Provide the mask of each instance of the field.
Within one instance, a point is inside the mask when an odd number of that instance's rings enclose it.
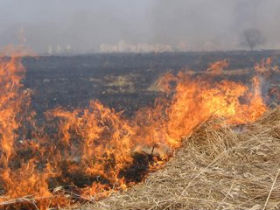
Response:
[[[26,71],[22,87],[19,81],[18,72],[14,70],[15,75],[7,73],[7,77],[11,76],[12,84],[2,76],[2,86],[12,95],[7,97],[4,92],[0,96],[8,105],[2,106],[3,118],[0,124],[9,131],[0,130],[3,147],[0,162],[4,167],[0,174],[1,205],[6,209],[48,209],[46,207],[70,209],[189,209],[197,208],[210,209],[268,209],[279,208],[279,159],[280,155],[279,130],[280,115],[278,105],[280,97],[279,78],[279,51],[235,51],[231,52],[170,53],[152,54],[100,54],[73,56],[33,57],[25,57],[22,61]],[[23,108],[31,100],[31,109]],[[28,188],[28,195],[23,187]],[[6,200],[5,193],[10,197]]]
[[[119,111],[123,111],[128,116],[141,107],[153,104],[153,100],[159,94],[157,90],[153,88],[153,84],[159,77],[167,72],[177,73],[179,71],[193,70],[198,73],[203,73],[208,67],[210,63],[226,59],[230,62],[227,69],[235,72],[226,76],[232,79],[246,82],[252,73],[252,69],[256,63],[267,57],[274,57],[278,58],[280,52],[276,51],[267,51],[247,52],[241,51],[239,52],[179,53],[145,54],[104,54],[88,55],[69,57],[49,57],[27,58],[23,61],[27,69],[26,78],[24,82],[24,86],[33,90],[33,105],[38,114],[47,110],[58,106],[69,107],[85,107],[91,99],[97,99],[106,105]],[[277,58],[275,62],[280,62]],[[277,78],[273,78],[277,83]]]

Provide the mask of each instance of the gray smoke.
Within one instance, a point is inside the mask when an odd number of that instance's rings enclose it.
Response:
[[[84,0],[80,1],[74,0],[0,0],[0,47],[10,44],[15,44],[23,43],[39,53],[83,53],[100,51],[102,49],[106,51],[150,51],[154,49],[171,50],[215,50],[244,49],[248,48],[242,40],[242,36],[247,29],[256,29],[266,41],[255,47],[259,49],[266,48],[280,48],[280,30],[278,22],[280,15],[280,0],[143,0],[139,1],[125,0]]]
[[[280,1],[278,0],[218,0],[168,0],[160,0],[156,6],[154,12],[154,18],[153,27],[155,31],[154,41],[159,40],[165,43],[177,44],[181,42],[186,44],[190,48],[196,50],[228,49],[247,48],[241,41],[244,31],[253,28],[260,32],[267,41],[266,45],[259,46],[265,48],[279,47],[279,38],[280,32],[277,21],[279,18]]]

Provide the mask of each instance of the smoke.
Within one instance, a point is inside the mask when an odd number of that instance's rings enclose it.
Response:
[[[254,28],[261,32],[268,42],[261,47],[266,48],[279,47],[279,41],[276,37],[280,35],[279,27],[276,26],[279,17],[280,1],[276,0],[263,1],[259,0],[213,0],[209,1],[205,0],[160,0],[154,8],[154,20],[153,24],[154,34],[154,41],[159,41],[166,44],[171,44],[175,45],[179,43],[184,43],[191,50],[237,49],[246,47],[240,41],[243,32],[249,28]]]
[[[143,16],[145,11],[147,11],[146,7],[148,0],[142,0],[143,3],[133,2],[129,0],[122,0],[120,4],[118,1],[110,0],[103,1],[99,0],[85,0],[81,1],[71,0],[51,0],[47,1],[41,0],[2,0],[0,3],[0,17],[0,46],[4,46],[8,44],[19,44],[19,32],[24,30],[25,45],[29,46],[37,52],[42,53],[50,52],[57,53],[62,53],[65,51],[73,51],[76,53],[84,53],[97,51],[102,43],[112,44],[124,40],[131,42],[141,41],[146,42],[141,37],[145,37],[143,33],[147,34],[147,22]]]
[[[108,0],[104,1],[98,0],[85,0],[81,1],[69,0],[51,0],[47,1],[39,0],[1,0],[0,5],[0,46],[2,47],[8,44],[17,44],[22,42],[39,53],[82,53],[102,51],[151,51],[160,49],[177,50],[222,50],[246,48],[241,41],[242,32],[250,28],[256,28],[267,41],[258,48],[280,48],[280,43],[279,39],[280,31],[278,24],[280,4],[280,0],[226,0],[144,0],[138,1],[124,0],[120,1]]]

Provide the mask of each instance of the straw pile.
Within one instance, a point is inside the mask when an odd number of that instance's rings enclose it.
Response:
[[[189,139],[185,141],[184,145],[167,164],[165,168],[149,175],[144,182],[139,184],[125,192],[119,192],[104,200],[78,208],[79,209],[181,209],[249,209],[253,210],[260,209],[280,209],[280,108],[268,113],[260,120],[254,124],[236,128],[231,128],[224,126],[217,128],[217,121],[210,121],[201,126]]]
[[[231,128],[224,126],[217,129],[217,121],[210,121],[201,126],[185,143],[170,162],[168,162],[165,168],[150,175],[143,183],[139,184],[125,192],[119,192],[104,200],[82,207],[82,209],[280,209],[280,203],[280,113],[280,109],[277,109],[267,114],[259,121],[251,125],[237,128]]]

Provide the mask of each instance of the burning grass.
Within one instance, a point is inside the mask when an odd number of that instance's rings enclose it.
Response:
[[[156,172],[151,174],[143,183],[137,185],[125,192],[117,192],[107,199],[78,208],[76,209],[179,209],[280,209],[280,179],[279,175],[280,167],[280,109],[278,108],[265,114],[263,118],[253,124],[240,127],[231,128],[225,125],[216,130],[217,120],[211,120],[200,126],[192,136],[185,141],[183,146],[170,161],[166,164],[165,168]]]
[[[193,76],[180,72],[176,75],[168,74],[159,79],[159,84],[166,93],[166,97],[157,99],[154,106],[141,109],[136,112],[135,116],[128,119],[116,111],[105,106],[97,101],[91,101],[88,107],[83,109],[79,108],[70,110],[60,107],[45,112],[45,124],[37,124],[34,111],[30,110],[31,97],[29,93],[24,91],[21,81],[24,75],[24,68],[21,64],[19,56],[11,59],[1,60],[0,67],[0,86],[2,90],[0,94],[0,188],[1,192],[0,205],[5,209],[39,209],[43,210],[62,207],[83,201],[96,201],[104,198],[117,191],[123,191],[145,179],[150,172],[161,169],[183,143],[183,139],[188,138],[188,155],[195,147],[198,152],[190,155],[194,162],[195,169],[206,168],[202,171],[195,171],[196,175],[192,177],[187,187],[174,197],[170,195],[170,200],[177,197],[179,201],[185,198],[189,189],[196,191],[200,186],[191,187],[205,174],[220,161],[224,161],[228,158],[237,157],[238,150],[233,148],[244,148],[237,146],[244,139],[257,137],[249,132],[258,130],[256,126],[247,126],[245,134],[237,134],[230,130],[228,126],[237,126],[255,122],[266,112],[267,106],[262,97],[261,76],[257,70],[249,85],[221,78],[216,79],[227,65],[227,61],[222,61],[212,64],[207,71],[211,74]],[[189,176],[192,172],[191,164],[188,159],[180,160],[180,156],[174,160],[181,161],[182,168],[176,170],[185,170],[184,174]],[[171,171],[174,177],[188,179],[178,171]],[[270,62],[259,65],[268,71],[272,70]],[[238,165],[229,168],[236,174],[239,170]],[[222,198],[222,192],[214,194],[225,201],[230,198]],[[211,199],[202,195],[195,197],[201,199]],[[206,177],[206,183],[202,186],[207,186],[211,180]],[[227,171],[230,165],[223,162],[222,166],[227,166]],[[235,190],[230,188],[228,197]],[[227,181],[232,180],[229,172]],[[207,194],[212,196],[213,188]],[[216,168],[220,175],[224,173]],[[183,162],[188,163],[185,169]],[[270,194],[269,198],[273,198],[274,194]],[[215,179],[220,176],[214,174]],[[250,146],[255,145],[250,141]],[[233,181],[230,186],[235,186]],[[166,182],[166,186],[172,185]],[[172,192],[173,188],[166,192]],[[221,185],[227,186],[225,182]],[[258,187],[253,188],[258,191]]]

